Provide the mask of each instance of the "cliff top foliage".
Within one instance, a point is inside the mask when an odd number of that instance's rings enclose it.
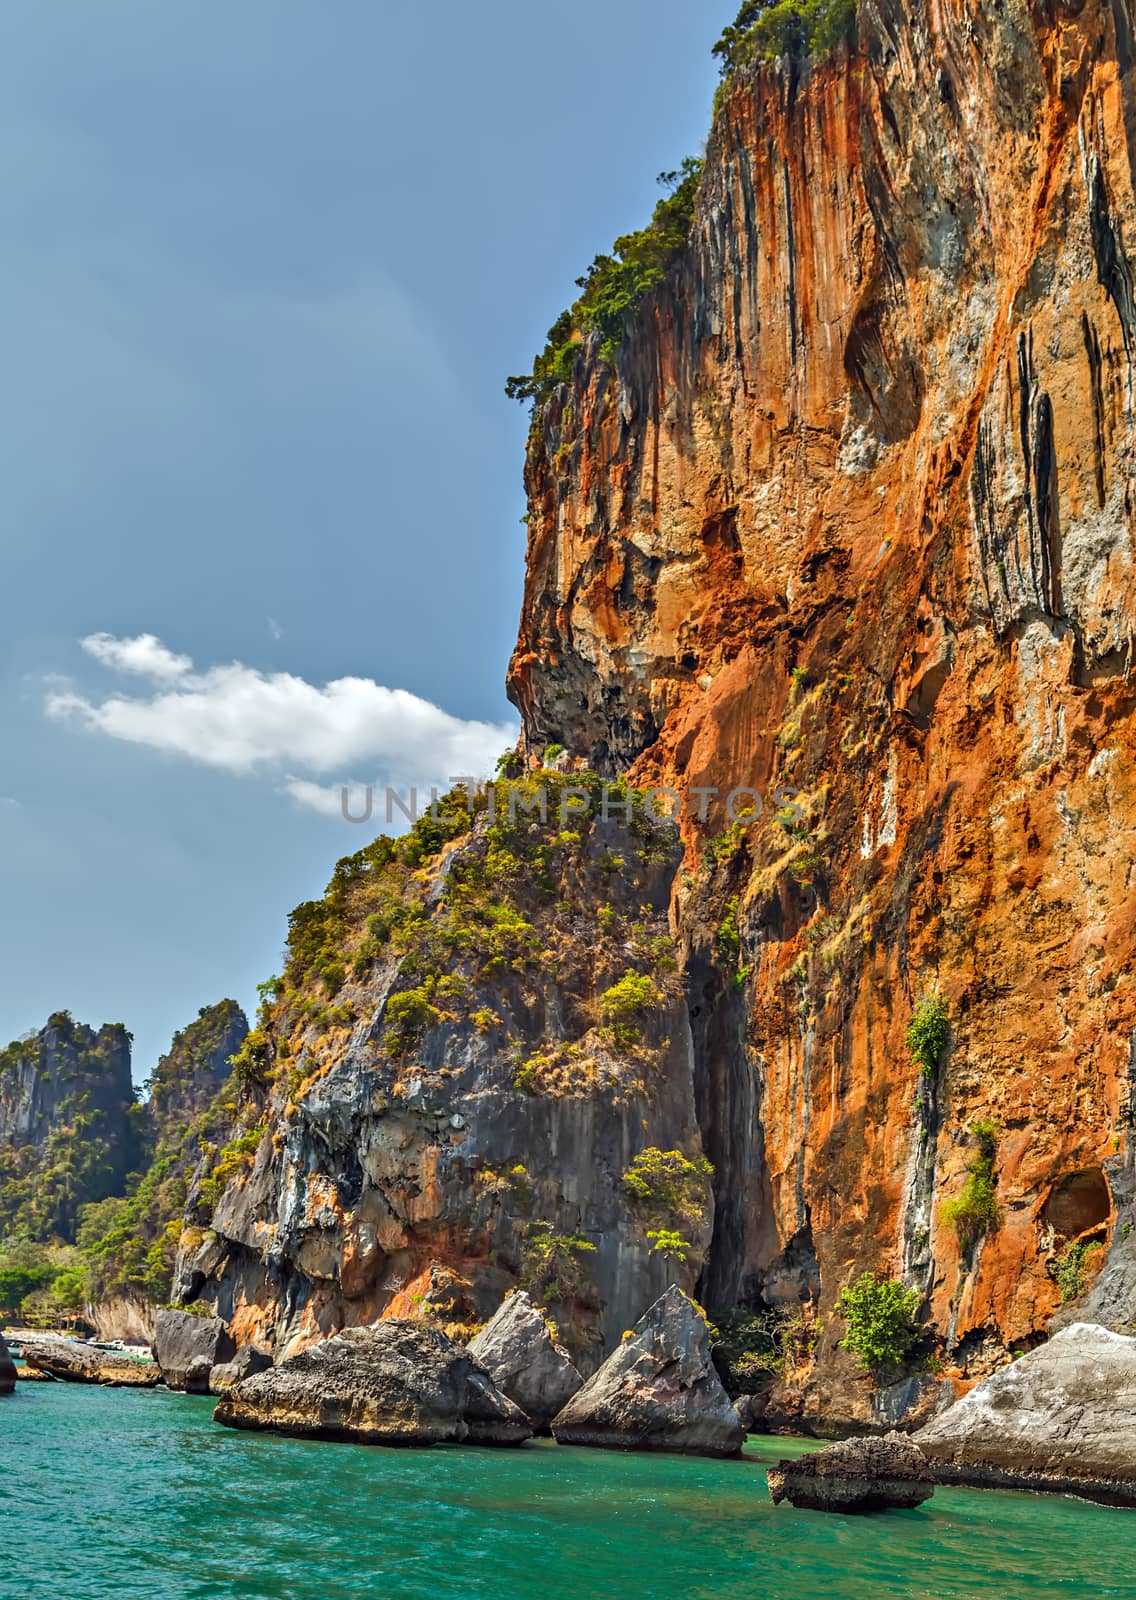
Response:
[[[701,158],[687,157],[679,170],[660,174],[658,180],[669,192],[656,204],[650,223],[644,228],[616,239],[611,254],[597,255],[585,276],[575,280],[582,292],[570,308],[560,315],[549,331],[544,349],[536,357],[531,374],[509,377],[506,382],[506,395],[516,400],[544,400],[558,384],[571,381],[578,352],[587,333],[599,333],[598,359],[609,363],[646,295],[664,279],[687,246],[702,168]]]
[[[822,57],[853,36],[858,0],[745,0],[733,24],[726,28],[713,48],[713,54],[720,59],[723,78],[754,61],[772,62],[783,56],[797,58]]]

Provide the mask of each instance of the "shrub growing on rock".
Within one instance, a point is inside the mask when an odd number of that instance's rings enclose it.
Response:
[[[937,1069],[949,1036],[949,1022],[946,1004],[939,995],[925,997],[916,1007],[907,1030],[907,1045],[922,1074],[931,1078]]]
[[[922,1334],[918,1318],[921,1295],[917,1289],[908,1289],[898,1280],[878,1279],[872,1272],[864,1272],[855,1283],[843,1287],[836,1307],[846,1321],[847,1331],[840,1344],[858,1357],[862,1366],[869,1370],[900,1365]]]

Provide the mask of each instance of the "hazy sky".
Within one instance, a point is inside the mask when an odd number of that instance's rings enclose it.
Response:
[[[3,628],[0,638],[0,1045],[64,1007],[90,1023],[123,1020],[135,1033],[135,1075],[145,1078],[174,1030],[224,994],[253,1006],[256,983],[278,969],[288,909],[322,890],[335,861],[371,836],[334,815],[341,781],[434,782],[498,755],[516,726],[502,688],[523,582],[523,410],[502,396],[504,375],[523,369],[593,255],[650,215],[657,173],[702,145],[716,76],[709,48],[726,17],[671,0],[579,0],[569,9],[503,0],[397,9],[373,0],[42,0],[9,11],[0,66],[0,340],[3,392],[0,438]]]

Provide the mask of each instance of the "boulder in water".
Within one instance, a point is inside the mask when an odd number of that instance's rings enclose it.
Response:
[[[651,1450],[725,1457],[738,1456],[746,1432],[722,1385],[710,1356],[708,1328],[700,1311],[682,1291],[672,1286],[649,1308],[634,1329],[556,1417],[551,1430],[559,1443],[631,1450]]]
[[[155,1387],[161,1380],[161,1373],[156,1363],[112,1350],[104,1350],[89,1344],[59,1337],[23,1342],[23,1357],[28,1366],[37,1369],[63,1381],[122,1387]]]
[[[848,1440],[794,1460],[783,1460],[768,1472],[768,1485],[775,1505],[786,1499],[799,1508],[847,1513],[875,1512],[893,1508],[914,1508],[932,1496],[935,1482],[922,1451],[906,1437],[894,1432],[883,1436]]]
[[[1136,1339],[1081,1322],[1061,1330],[1050,1341],[984,1380],[914,1436],[939,1482],[1058,1492],[1117,1505],[1136,1506]]]
[[[499,1390],[522,1409],[537,1431],[548,1432],[550,1423],[582,1386],[583,1380],[570,1358],[554,1341],[544,1317],[524,1291],[516,1291],[505,1299],[492,1319],[470,1343],[469,1353],[490,1375]]]
[[[220,1401],[214,1414],[216,1421],[235,1428],[264,1429],[331,1440],[390,1445],[425,1445],[449,1441],[515,1446],[531,1436],[532,1430],[523,1412],[497,1389],[491,1378],[464,1349],[439,1332],[415,1321],[393,1319],[367,1327],[350,1329],[314,1345],[269,1370],[243,1378]]]
[[[165,1383],[170,1389],[201,1393],[209,1393],[209,1373],[213,1366],[230,1361],[236,1353],[236,1346],[223,1319],[166,1308],[158,1313],[155,1330],[154,1353]]]

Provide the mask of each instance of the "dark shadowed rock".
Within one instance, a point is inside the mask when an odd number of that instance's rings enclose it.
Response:
[[[469,1353],[489,1373],[499,1390],[520,1407],[538,1430],[547,1432],[552,1420],[581,1388],[583,1380],[567,1354],[554,1342],[543,1314],[534,1306],[528,1294],[520,1290],[507,1297],[494,1316],[469,1345]]]
[[[746,1432],[726,1393],[711,1360],[707,1325],[695,1304],[673,1285],[653,1304],[637,1324],[631,1337],[624,1340],[553,1421],[552,1432],[559,1443],[623,1449],[666,1451],[716,1456],[737,1456]]]
[[[126,1355],[119,1352],[102,1350],[86,1343],[59,1338],[23,1342],[23,1357],[28,1365],[63,1381],[126,1387],[154,1387],[161,1381],[161,1373],[156,1363]]]
[[[0,1334],[0,1395],[9,1394],[14,1392],[16,1380],[16,1368],[4,1338]]]
[[[915,1436],[939,1482],[1071,1493],[1107,1503],[1136,1506],[1136,1340],[1083,1322],[1060,1331],[1046,1344],[987,1378]]]
[[[466,1351],[438,1331],[412,1321],[393,1319],[367,1327],[346,1330],[263,1372],[242,1379],[217,1405],[214,1419],[230,1427],[272,1430],[333,1440],[392,1445],[424,1445],[447,1441],[507,1445],[522,1443],[533,1432],[521,1410],[498,1390],[489,1376]]]
[[[850,1513],[876,1512],[892,1508],[912,1508],[932,1497],[935,1482],[921,1451],[906,1437],[895,1432],[879,1437],[848,1440],[795,1460],[784,1460],[767,1472],[770,1493],[775,1505],[786,1499],[799,1508]]]
[[[241,1381],[245,1378],[270,1369],[274,1363],[270,1354],[253,1345],[249,1345],[242,1348],[231,1362],[217,1365],[212,1368],[209,1381],[210,1392],[219,1395],[226,1395]]]
[[[230,1361],[236,1353],[236,1346],[221,1318],[197,1316],[185,1311],[166,1309],[157,1314],[154,1342],[154,1354],[162,1373],[163,1380],[170,1389],[208,1393],[210,1371],[213,1366]],[[193,1387],[189,1384],[191,1369]]]

